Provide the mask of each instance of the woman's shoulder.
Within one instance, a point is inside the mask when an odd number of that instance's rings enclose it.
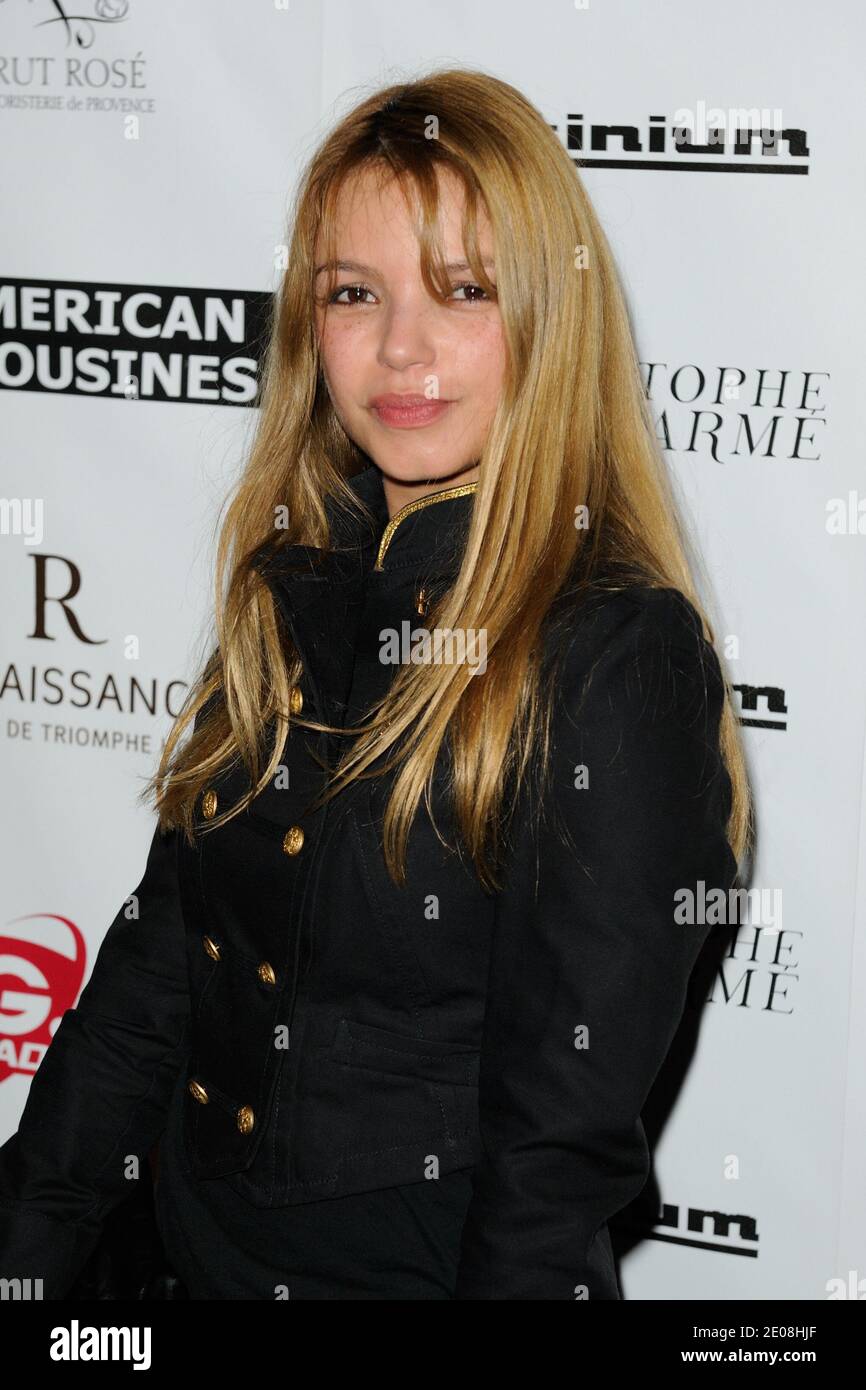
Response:
[[[681,687],[721,688],[723,680],[718,654],[705,635],[701,616],[693,603],[679,588],[638,581],[611,587],[593,587],[558,612],[551,638],[550,655],[558,665],[560,690],[569,695],[592,674],[596,680],[599,666],[613,680],[626,680],[630,670],[637,668],[638,677],[649,676],[662,667],[677,680]]]

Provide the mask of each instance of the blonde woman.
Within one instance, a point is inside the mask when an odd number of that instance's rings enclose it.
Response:
[[[137,895],[139,920],[117,912],[77,1008],[67,1012],[34,1081],[18,1132],[0,1151],[0,1275],[43,1277],[46,1297],[64,1296],[97,1243],[105,1217],[130,1192],[130,1157],[158,1156],[157,1211],[169,1261],[192,1298],[620,1299],[608,1222],[643,1189],[650,1165],[641,1113],[682,1017],[690,974],[711,929],[693,905],[732,886],[752,820],[735,715],[649,414],[612,255],[574,165],[540,113],[512,86],[476,71],[441,71],[366,98],[325,138],[299,184],[286,270],[277,292],[255,445],[223,520],[217,553],[214,649],[172,731],[151,786],[160,818]]]

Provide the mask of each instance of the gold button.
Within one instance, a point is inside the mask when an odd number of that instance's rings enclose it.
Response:
[[[273,986],[276,982],[275,972],[269,962],[262,962],[258,968],[258,976],[262,983]]]
[[[416,599],[416,610],[422,617],[428,612],[428,591],[422,587],[418,592]]]
[[[294,824],[286,833],[283,840],[283,848],[286,853],[290,855],[296,855],[300,850],[304,841],[304,830],[299,826]]]
[[[242,1134],[246,1134],[250,1133],[254,1125],[254,1112],[250,1106],[245,1105],[238,1110],[237,1115],[237,1127]]]
[[[293,715],[299,715],[303,707],[303,694],[299,686],[295,685],[291,688],[289,703],[290,713]]]
[[[204,794],[202,802],[202,812],[205,818],[209,819],[213,818],[216,813],[218,802],[217,794],[215,790],[209,789]]]
[[[209,936],[205,935],[203,938],[204,949],[210,957],[216,961],[219,961],[221,957],[220,948]]]
[[[191,1080],[188,1084],[188,1090],[191,1096],[200,1103],[204,1104],[208,1103],[209,1098],[205,1087],[195,1080]]]

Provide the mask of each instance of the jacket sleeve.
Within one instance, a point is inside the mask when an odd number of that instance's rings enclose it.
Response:
[[[698,912],[686,923],[678,904],[714,885],[728,892],[738,868],[725,834],[732,789],[716,743],[725,687],[718,658],[697,628],[695,610],[677,590],[666,589],[619,606],[600,643],[591,623],[571,641],[555,697],[549,787],[543,804],[555,812],[555,823],[534,831],[522,819],[507,883],[498,896],[482,1042],[479,1093],[481,1152],[463,1232],[455,1295],[458,1299],[620,1299],[607,1221],[641,1192],[651,1168],[641,1112],[683,1014],[689,976],[709,931]]]
[[[147,1154],[163,1128],[168,1104],[183,1058],[190,1009],[184,928],[178,888],[176,830],[163,834],[155,828],[142,880],[119,910],[102,941],[89,980],[75,1008],[66,1011],[33,1078],[18,1130],[0,1149],[0,1278],[43,1279],[43,1298],[64,1298],[99,1240],[105,1216],[130,1193],[136,1170],[143,1173]]]

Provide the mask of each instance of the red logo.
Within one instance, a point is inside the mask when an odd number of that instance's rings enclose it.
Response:
[[[86,960],[86,945],[81,932],[73,922],[59,915],[33,913],[9,923],[6,935],[0,935],[0,1082],[15,1072],[30,1075],[35,1073],[66,1010],[74,1006],[81,988]]]

